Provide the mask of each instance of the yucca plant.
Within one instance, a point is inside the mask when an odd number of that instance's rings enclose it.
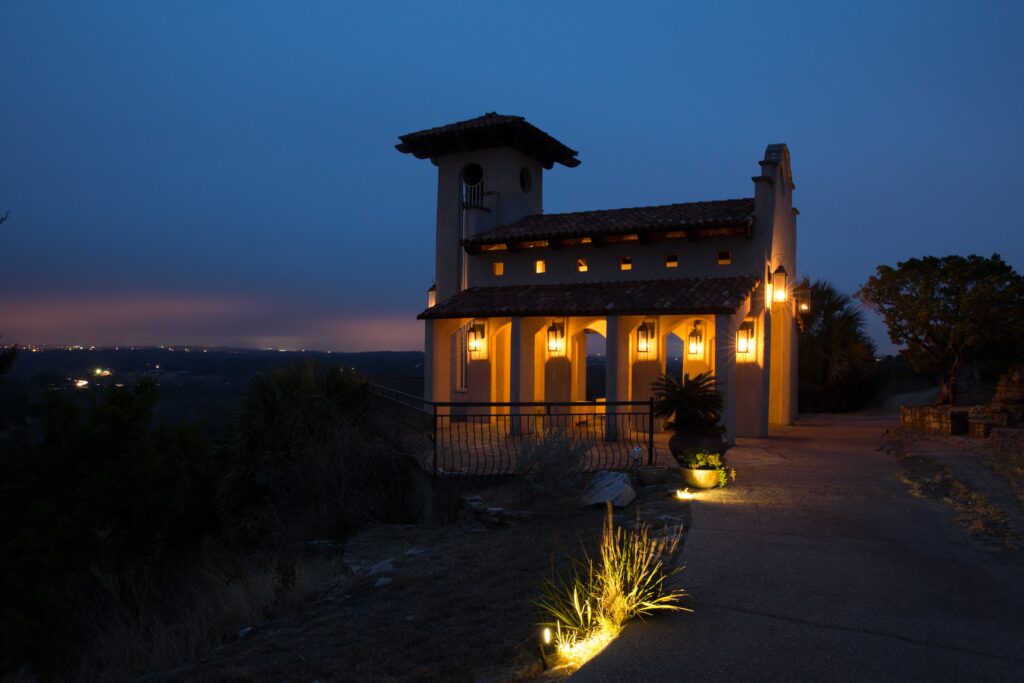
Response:
[[[661,611],[692,611],[679,605],[679,600],[687,595],[686,591],[670,586],[683,568],[676,564],[682,529],[678,528],[667,538],[654,537],[645,523],[638,523],[633,531],[614,527],[611,504],[609,505],[596,563],[585,550],[582,559],[573,559],[569,573],[555,576],[542,584],[542,596],[536,603],[553,621],[547,623],[554,633],[553,640],[560,666],[575,669],[610,643],[628,620]]]

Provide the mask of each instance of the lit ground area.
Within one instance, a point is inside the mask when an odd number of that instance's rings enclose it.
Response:
[[[914,496],[897,476],[897,454],[884,448],[883,431],[895,424],[892,417],[846,416],[802,416],[799,426],[775,430],[770,440],[743,440],[730,456],[740,475],[734,487],[702,495],[692,508],[693,524],[684,553],[686,586],[692,594],[695,613],[668,616],[629,625],[617,641],[573,677],[581,681],[625,681],[796,680],[803,681],[954,680],[1019,681],[1024,668],[1024,564],[1019,550],[967,534],[957,523],[957,513],[947,502]]]

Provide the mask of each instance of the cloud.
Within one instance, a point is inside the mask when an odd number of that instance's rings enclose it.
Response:
[[[412,350],[422,348],[422,325],[413,314],[393,313],[377,315],[333,315],[311,308],[312,303],[240,297],[158,293],[135,294],[84,294],[67,297],[48,294],[0,301],[0,332],[7,343],[62,345],[216,345],[258,348],[321,349],[341,351],[381,350]]]

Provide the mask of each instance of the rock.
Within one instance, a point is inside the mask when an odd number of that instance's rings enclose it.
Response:
[[[243,638],[250,634],[253,630],[253,627],[246,627],[238,632],[238,636],[239,638]]]
[[[374,588],[380,588],[390,586],[393,582],[392,578],[388,577],[380,577],[374,584]]]
[[[394,571],[394,565],[392,560],[388,559],[375,564],[368,568],[367,573],[370,576],[374,576],[382,574],[390,573]]]
[[[404,556],[413,556],[421,554],[425,552],[424,549],[418,548],[410,548],[404,552]]]
[[[506,519],[518,521],[529,521],[535,518],[535,514],[533,511],[525,510],[505,510],[504,515]]]
[[[627,475],[623,473],[601,470],[592,477],[582,494],[582,503],[589,506],[596,505],[601,505],[611,501],[615,507],[624,507],[628,505],[635,499],[636,495]]]

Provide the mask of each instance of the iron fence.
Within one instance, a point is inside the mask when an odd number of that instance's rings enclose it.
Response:
[[[519,456],[525,444],[551,432],[560,432],[586,447],[580,468],[586,472],[602,469],[627,469],[638,456],[652,465],[655,460],[653,401],[509,402],[433,402],[389,388],[371,385],[371,390],[377,401],[376,411],[384,420],[383,430],[393,429],[407,450],[414,453],[424,470],[434,476],[481,476],[513,474],[520,470]]]

